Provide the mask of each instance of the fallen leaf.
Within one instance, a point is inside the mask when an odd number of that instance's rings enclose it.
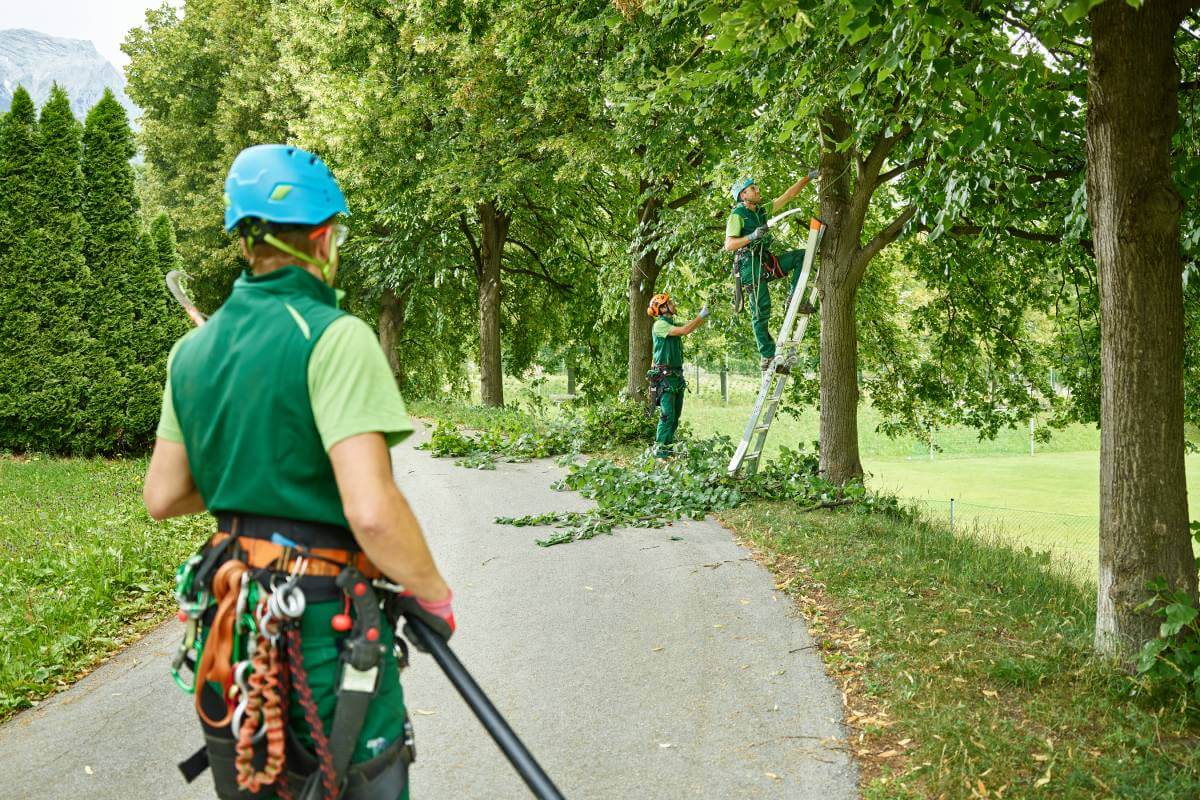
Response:
[[[998,698],[998,692],[991,690],[982,690],[983,695],[990,698]]]
[[[669,748],[673,746],[672,743],[668,742],[658,744],[660,748]]]
[[[898,756],[899,752],[893,749],[889,749],[878,754],[880,758],[892,758]]]
[[[899,746],[904,747],[908,746],[912,742],[912,738],[906,738],[897,743]]]
[[[84,770],[87,775],[92,775],[95,773],[90,765],[85,765]]]
[[[594,591],[593,587],[584,585],[584,588],[589,591]]]
[[[744,670],[748,668],[749,666],[749,664],[742,664],[741,666],[740,664],[740,669]]]
[[[764,772],[765,776],[773,780],[778,780],[780,779],[778,775],[774,773],[770,772]]]
[[[657,652],[661,651],[665,649],[664,646],[657,646],[652,648],[652,652]]]
[[[740,599],[739,602],[743,605],[749,605],[751,601],[747,599]]]
[[[434,710],[414,709],[414,712],[419,715],[435,715],[437,712]]]

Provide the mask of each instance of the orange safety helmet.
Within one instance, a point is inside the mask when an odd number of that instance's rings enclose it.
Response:
[[[662,313],[665,306],[670,303],[670,295],[667,293],[660,293],[653,296],[650,301],[647,310],[647,314],[653,318],[658,318]]]

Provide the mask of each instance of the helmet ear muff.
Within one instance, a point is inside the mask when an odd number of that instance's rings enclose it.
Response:
[[[663,309],[670,303],[670,297],[668,293],[661,293],[652,297],[647,309],[647,314],[653,318],[657,318],[661,316]]]

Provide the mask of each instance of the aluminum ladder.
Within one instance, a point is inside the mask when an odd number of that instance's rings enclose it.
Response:
[[[781,401],[789,376],[776,371],[779,365],[793,366],[797,359],[798,348],[807,329],[809,315],[797,312],[801,301],[808,290],[809,300],[815,307],[817,296],[816,280],[809,286],[816,254],[826,226],[818,218],[811,218],[809,236],[801,273],[791,297],[776,343],[776,355],[763,375],[761,386],[752,412],[748,420],[741,440],[728,466],[728,474],[735,477],[741,469],[745,475],[752,475],[757,471],[767,436]]]

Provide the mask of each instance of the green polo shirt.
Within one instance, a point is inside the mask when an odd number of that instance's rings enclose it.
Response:
[[[382,432],[389,447],[401,442],[414,430],[385,356],[374,333],[367,324],[355,317],[347,315],[333,321],[314,346],[307,370],[307,382],[313,415],[322,444],[327,453],[334,444],[355,435],[370,432]],[[168,362],[168,379],[164,389],[161,415],[157,430],[158,438],[182,444],[184,439],[171,397],[170,366],[184,336],[172,349]]]

